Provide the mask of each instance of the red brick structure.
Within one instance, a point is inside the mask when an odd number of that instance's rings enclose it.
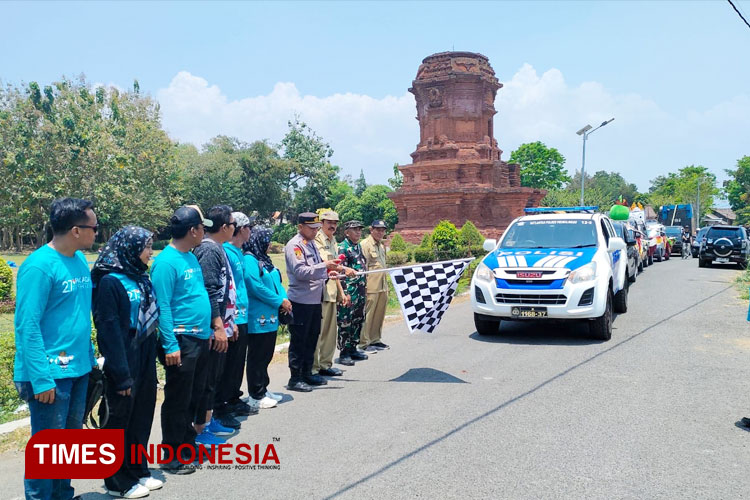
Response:
[[[498,237],[513,218],[522,214],[524,207],[537,206],[547,191],[520,186],[520,166],[501,161],[501,152],[493,135],[494,103],[497,91],[501,86],[486,56],[477,53],[463,52],[443,52],[425,58],[409,91],[415,95],[417,106],[417,119],[420,124],[420,143],[411,155],[413,164],[398,166],[404,178],[402,187],[389,195],[397,208],[399,219],[396,230],[407,241],[418,243],[426,232],[430,232],[440,220],[448,219],[459,227],[470,219],[486,237]]]

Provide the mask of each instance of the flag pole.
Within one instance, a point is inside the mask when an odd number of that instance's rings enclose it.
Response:
[[[359,272],[358,271],[357,276],[361,276],[371,274],[383,272],[388,272],[396,270],[407,269],[418,267],[422,267],[430,265],[442,264],[447,263],[453,262],[468,261],[472,261],[476,259],[476,257],[467,257],[469,258],[454,259],[442,261],[425,263],[403,266],[388,268]],[[336,279],[346,279],[346,275],[340,274]]]

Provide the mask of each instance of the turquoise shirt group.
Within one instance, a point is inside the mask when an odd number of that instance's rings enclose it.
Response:
[[[95,363],[91,334],[92,285],[89,267],[82,252],[78,251],[71,257],[65,256],[48,245],[44,245],[30,255],[20,267],[17,279],[17,294],[15,318],[15,345],[14,382],[31,382],[34,393],[38,394],[56,387],[55,379],[79,377],[88,374]]]
[[[248,330],[249,334],[258,333],[266,333],[276,331],[279,327],[278,315],[281,304],[287,297],[286,292],[282,285],[280,272],[276,269],[270,272],[260,265],[256,257],[251,254],[246,254],[244,258],[245,280],[248,297]]]
[[[225,251],[231,267],[236,289],[236,314],[235,323],[239,325],[248,324],[248,300],[247,289],[245,281],[245,277],[244,262],[242,250],[228,242],[224,244]]]
[[[208,339],[211,334],[211,309],[208,294],[205,288],[201,267],[195,255],[191,252],[181,252],[170,244],[155,258],[151,270],[151,278],[158,303],[160,308],[159,333],[161,344],[167,354],[180,350],[176,335],[189,335],[202,339]]]

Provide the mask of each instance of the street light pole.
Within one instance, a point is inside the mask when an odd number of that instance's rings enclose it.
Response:
[[[590,134],[602,127],[614,121],[614,117],[610,119],[603,122],[597,127],[593,128],[588,124],[577,132],[576,131],[577,135],[581,135],[583,140],[582,155],[581,182],[581,192],[580,205],[584,207],[584,195],[585,173],[585,162],[586,142]]]

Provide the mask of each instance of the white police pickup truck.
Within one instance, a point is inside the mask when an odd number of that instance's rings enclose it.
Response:
[[[626,277],[626,242],[617,236],[609,218],[603,214],[594,212],[597,207],[526,208],[527,214],[512,221],[498,243],[494,240],[486,240],[483,247],[489,252],[476,268],[471,285],[471,301],[476,329],[480,335],[497,334],[501,320],[550,319],[588,320],[590,336],[603,340],[610,340],[612,332],[613,311],[624,314],[627,310],[628,281]]]

